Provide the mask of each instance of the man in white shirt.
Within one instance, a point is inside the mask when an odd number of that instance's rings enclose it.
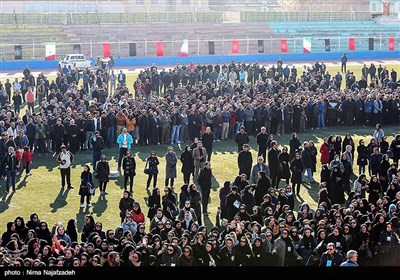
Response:
[[[66,146],[65,145],[61,145],[61,151],[57,157],[57,161],[59,164],[59,166],[61,174],[62,184],[61,188],[65,188],[65,181],[67,181],[67,187],[70,189],[74,188],[71,184],[71,178],[70,174],[71,168],[70,168],[74,158],[72,153],[66,150]]]

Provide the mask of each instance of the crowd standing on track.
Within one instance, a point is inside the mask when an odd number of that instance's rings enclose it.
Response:
[[[126,73],[99,69],[79,72],[75,69],[60,69],[55,80],[50,81],[42,73],[35,78],[27,65],[22,78],[0,84],[0,152],[1,172],[8,193],[11,185],[14,192],[16,178],[24,168],[29,176],[32,155],[52,153],[59,165],[62,187],[71,188],[71,165],[81,152],[91,149],[93,156],[92,166],[83,167],[79,189],[81,207],[91,207],[90,199],[99,184],[101,197],[107,195],[106,188],[111,169],[103,152],[105,148],[118,147],[118,170],[124,178],[124,193],[119,203],[120,224],[116,216],[115,229],[106,229],[91,215],[86,215],[79,236],[76,220],[70,219],[68,224],[46,224],[46,217],[33,212],[27,223],[21,215],[9,222],[1,237],[0,265],[22,267],[207,266],[343,266],[400,265],[399,243],[400,177],[398,162],[400,155],[400,133],[389,143],[384,132],[384,126],[400,124],[400,81],[395,70],[381,65],[364,65],[360,78],[346,68],[347,58],[341,57],[342,73],[330,73],[324,62],[317,62],[299,73],[295,67],[284,66],[282,61],[267,68],[256,63],[227,63],[212,65],[178,65],[171,70],[160,69],[154,64],[140,72],[133,85],[126,85]],[[231,139],[235,141],[238,149],[237,178],[227,178],[219,192],[220,205],[213,228],[204,227],[213,175],[212,163],[213,143]],[[318,151],[313,141],[300,142],[297,133],[336,126],[371,126],[371,137],[365,137],[356,144],[350,134],[328,136]],[[166,150],[166,166],[161,166],[155,151],[150,152],[143,172],[137,172],[135,159],[130,151],[135,147],[165,145],[170,145]],[[145,214],[134,197],[134,177],[148,175],[146,189],[152,188]],[[296,209],[294,202],[303,182],[318,190],[318,207],[313,210],[305,200]],[[291,135],[287,143],[277,143],[273,135]],[[180,169],[185,184],[179,187],[173,185]],[[157,176],[161,172],[166,174],[165,186],[161,188]],[[319,183],[314,178],[317,164],[322,164]],[[186,146],[179,155],[173,150],[176,143]],[[248,149],[258,147],[258,156],[254,160]],[[25,103],[28,107],[23,116],[20,112]]]

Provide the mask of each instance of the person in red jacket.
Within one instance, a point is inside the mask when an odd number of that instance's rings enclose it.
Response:
[[[130,212],[132,216],[133,220],[134,221],[138,224],[140,223],[144,223],[145,221],[145,217],[141,209],[139,202],[134,202],[133,206],[133,210]]]
[[[27,176],[31,176],[30,169],[32,162],[32,152],[30,150],[29,146],[25,146],[24,148],[24,152],[22,156],[23,161],[25,165],[26,175]],[[22,174],[22,171],[21,172]]]
[[[320,148],[320,152],[321,156],[320,160],[321,164],[328,164],[329,162],[329,149],[328,140],[329,139],[325,138],[323,143]]]

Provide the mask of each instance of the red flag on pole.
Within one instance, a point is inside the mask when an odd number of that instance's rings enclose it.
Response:
[[[349,38],[349,50],[350,50],[354,51],[355,49],[355,39],[353,38]]]
[[[288,48],[287,41],[286,39],[281,39],[281,52],[285,53],[288,52]]]
[[[239,41],[237,40],[233,40],[232,43],[232,54],[238,54],[239,50]]]
[[[108,43],[103,43],[103,57],[110,57],[110,44]]]
[[[163,56],[163,42],[156,42],[156,55],[159,56]]]
[[[389,50],[392,51],[395,49],[395,45],[394,38],[390,37],[392,38],[389,38],[389,44],[388,42]]]

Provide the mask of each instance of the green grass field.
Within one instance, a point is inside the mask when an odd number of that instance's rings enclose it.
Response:
[[[0,179],[0,232],[4,232],[7,222],[13,220],[18,216],[23,216],[26,222],[32,212],[37,212],[41,220],[45,220],[51,225],[58,221],[66,223],[71,218],[77,219],[78,231],[82,229],[84,215],[92,213],[95,219],[103,223],[104,229],[115,228],[120,223],[118,204],[123,192],[123,178],[111,180],[107,187],[108,195],[101,198],[97,193],[92,199],[92,209],[79,208],[79,198],[78,191],[80,176],[84,164],[91,163],[92,156],[91,151],[76,153],[71,175],[73,184],[75,188],[71,190],[61,190],[60,176],[57,163],[51,155],[46,156],[34,155],[31,177],[25,177],[25,173],[17,179],[17,193],[5,194],[5,182]],[[205,220],[206,225],[210,226],[215,223],[215,215],[219,204],[218,193],[220,187],[225,180],[233,180],[238,174],[236,144],[231,140],[215,143],[211,162],[215,179],[213,183],[209,210],[211,214]],[[143,211],[147,214],[147,198],[150,193],[145,190],[146,176],[143,172],[145,159],[153,148],[160,158],[160,175],[158,179],[158,186],[163,187],[165,170],[165,156],[167,145],[155,147],[136,147],[132,149],[135,154],[137,165],[137,176],[135,177],[134,192],[133,196],[135,200],[140,202]],[[336,127],[323,130],[313,130],[299,135],[300,141],[312,140],[316,143],[318,150],[324,138],[332,134],[338,134],[343,136],[348,132],[352,134],[356,144],[360,138],[365,138],[368,143],[373,131],[373,127]],[[310,186],[304,185],[301,190],[300,196],[297,197],[296,206],[303,201],[309,202],[311,207],[315,208],[317,199],[317,185]],[[105,150],[106,155],[110,162],[111,170],[117,170],[118,149],[114,148]],[[393,135],[399,131],[398,127],[382,127],[389,138],[389,142],[393,139]],[[174,188],[179,192],[184,179],[180,173],[181,163],[177,166],[178,176]],[[290,134],[276,137],[280,145],[288,145]],[[257,146],[253,137],[250,142],[254,160],[257,154],[256,150]],[[132,85],[135,78],[134,75],[128,75],[128,84]],[[320,167],[317,163],[317,172],[313,178],[319,180]],[[178,156],[183,148],[173,145]],[[332,73],[336,72],[338,67],[331,67],[327,69]],[[360,67],[350,69],[357,74],[361,72]],[[400,65],[386,65],[390,69],[395,66],[399,71]],[[284,181],[279,186],[284,187]]]

